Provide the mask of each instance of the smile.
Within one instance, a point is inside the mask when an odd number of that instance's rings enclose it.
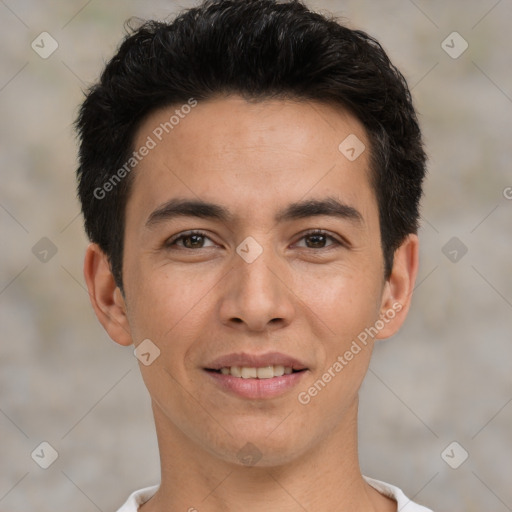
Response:
[[[217,371],[224,375],[230,375],[234,377],[246,379],[268,379],[276,377],[280,377],[284,375],[289,375],[295,371],[290,367],[286,367],[281,365],[269,365],[271,366],[259,367],[239,367],[241,366],[224,367]]]
[[[296,387],[307,372],[306,369],[298,370],[294,370],[290,367],[275,365],[277,366],[255,367],[240,367],[236,366],[228,367],[223,367],[219,370],[205,369],[206,375],[210,377],[217,388],[232,395],[235,395],[240,398],[256,400],[270,399],[282,395]]]

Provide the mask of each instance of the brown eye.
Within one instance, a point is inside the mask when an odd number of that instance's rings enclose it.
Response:
[[[309,248],[324,248],[327,241],[328,236],[321,234],[313,234],[306,237],[304,239],[309,240],[310,244]]]
[[[302,236],[300,240],[306,240],[305,247],[309,249],[322,249],[327,248],[333,245],[343,245],[337,239],[332,236],[321,230],[316,230],[305,234]],[[328,239],[335,243],[327,244]]]
[[[186,249],[200,249],[205,247],[205,240],[211,240],[205,233],[198,231],[193,231],[178,235],[170,240],[165,244],[167,248],[178,247],[182,247]]]

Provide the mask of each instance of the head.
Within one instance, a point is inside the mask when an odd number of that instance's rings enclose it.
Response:
[[[219,0],[186,11],[169,23],[151,21],[131,30],[83,102],[77,122],[80,143],[78,187],[87,233],[93,244],[86,259],[85,273],[95,311],[112,338],[125,346],[149,340],[161,353],[150,366],[141,366],[151,397],[162,418],[211,452],[233,461],[232,446],[252,442],[269,453],[267,464],[287,459],[292,442],[296,454],[312,445],[303,433],[286,431],[263,441],[261,425],[271,430],[281,406],[291,404],[299,410],[302,424],[315,425],[319,433],[334,429],[354,401],[368,365],[373,340],[390,336],[401,326],[407,312],[417,268],[417,229],[425,158],[418,123],[406,83],[375,38],[308,10],[301,2]],[[272,400],[244,400],[222,392],[209,380],[219,357],[231,353],[263,354],[272,351],[293,355],[303,367],[301,390],[308,389],[330,370],[329,384],[315,400],[290,400],[289,392]],[[219,395],[232,416],[228,434],[223,434],[204,411],[217,409]],[[335,401],[338,405],[326,423],[315,419]],[[353,352],[341,370],[332,369],[338,355]],[[190,404],[184,389],[203,405]]]

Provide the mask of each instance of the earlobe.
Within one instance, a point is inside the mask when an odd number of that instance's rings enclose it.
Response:
[[[409,234],[399,248],[395,251],[392,271],[390,276],[385,285],[382,301],[380,316],[384,326],[380,331],[376,338],[381,339],[387,338],[395,334],[399,329],[405,320],[409,309],[419,264],[419,241],[416,234]]]
[[[131,338],[128,320],[126,314],[126,306],[122,295],[114,280],[108,259],[98,245],[92,243],[87,247],[84,263],[84,276],[87,285],[92,306],[98,319],[112,340],[122,345],[128,346],[133,343]]]

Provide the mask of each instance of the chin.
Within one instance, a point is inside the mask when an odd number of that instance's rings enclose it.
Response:
[[[290,433],[284,430],[278,434],[276,430],[269,435],[270,430],[265,429],[255,433],[253,429],[245,434],[243,431],[237,431],[236,437],[228,436],[222,446],[218,446],[214,451],[215,455],[227,462],[246,467],[274,467],[284,465],[292,462],[304,452],[308,449],[300,443],[300,440]]]

